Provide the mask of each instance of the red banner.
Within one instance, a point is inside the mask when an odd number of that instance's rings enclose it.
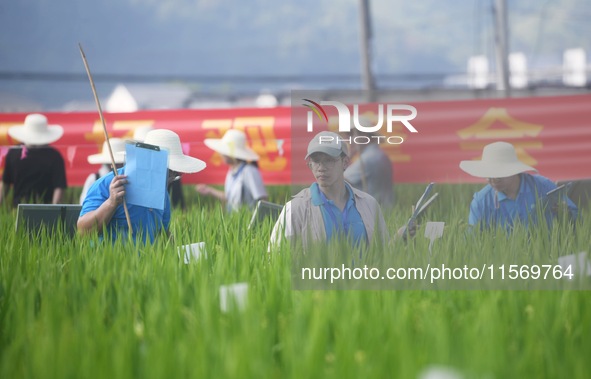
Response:
[[[402,124],[394,126],[392,134],[403,138],[405,142],[395,145],[381,144],[393,162],[395,182],[481,182],[460,171],[459,164],[460,160],[479,159],[484,145],[496,141],[508,141],[515,146],[522,161],[537,168],[541,174],[555,180],[591,178],[591,95],[572,96],[435,102],[407,102],[418,110],[412,124],[419,132],[410,134]],[[261,157],[259,165],[266,184],[305,184],[311,181],[311,175],[292,175],[292,127],[305,128],[305,125],[292,125],[290,107],[264,109],[177,110],[171,111],[145,111],[105,115],[109,136],[130,139],[136,128],[146,125],[173,130],[180,135],[185,153],[199,158],[207,162],[208,167],[200,173],[183,176],[183,183],[223,183],[227,169],[220,156],[207,148],[202,141],[206,138],[221,138],[227,129],[234,128],[244,130],[252,147]],[[64,126],[64,136],[53,145],[61,152],[66,163],[69,186],[81,186],[89,173],[97,171],[98,167],[87,162],[87,156],[100,152],[104,138],[98,113],[45,113],[50,123]],[[10,145],[18,144],[6,134],[9,127],[23,122],[27,114],[0,114],[0,166],[3,171],[4,159]],[[360,106],[363,113],[367,114],[377,111],[377,103]],[[293,162],[299,167],[300,158]]]

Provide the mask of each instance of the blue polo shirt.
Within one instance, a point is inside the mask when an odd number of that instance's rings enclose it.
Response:
[[[127,205],[133,230],[132,237],[135,243],[137,238],[140,234],[144,243],[149,239],[150,243],[153,243],[157,234],[163,230],[168,230],[170,222],[170,202],[168,194],[166,194],[165,205],[164,210],[154,209],[128,204]],[[100,178],[92,185],[87,194],[82,205],[80,216],[97,209],[109,198],[109,188],[114,176],[112,172]],[[112,241],[118,238],[126,239],[129,231],[123,205],[119,205],[116,210],[111,220],[106,226],[106,231],[110,236]],[[125,167],[118,170],[118,174],[123,174]],[[104,239],[101,235],[100,240]]]
[[[345,183],[349,196],[346,204],[342,212],[332,200],[327,199],[325,195],[321,192],[317,183],[313,183],[310,188],[312,204],[320,207],[323,218],[326,234],[327,242],[339,235],[346,236],[346,238],[351,238],[354,244],[359,245],[362,241],[365,245],[368,241],[366,229],[360,214],[356,208],[354,195],[352,190],[348,184]]]
[[[515,199],[508,198],[504,193],[495,191],[490,184],[475,194],[470,206],[469,225],[480,225],[481,228],[487,228],[492,226],[503,227],[510,232],[517,223],[527,226],[531,223],[535,226],[538,222],[538,215],[543,214],[549,227],[551,226],[553,215],[549,210],[542,209],[538,211],[537,207],[544,204],[541,201],[547,192],[556,188],[556,184],[541,175],[519,174],[521,179],[519,191]],[[578,213],[576,205],[569,199],[567,199],[568,207],[572,217],[576,218]]]

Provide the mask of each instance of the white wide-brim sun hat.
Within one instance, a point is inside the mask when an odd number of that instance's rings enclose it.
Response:
[[[120,164],[124,163],[125,159],[125,155],[121,153],[125,152],[125,141],[119,138],[111,138],[109,139],[115,163],[116,164]],[[87,157],[88,163],[93,164],[111,164],[111,160],[108,148],[108,144],[106,140],[103,144],[101,153],[90,155]]]
[[[483,150],[482,160],[478,161],[473,160],[469,161],[462,161],[459,166],[465,172],[475,177],[486,178],[503,178],[529,171],[537,171],[536,169],[519,161],[514,146],[506,142],[496,142],[485,146]]]
[[[259,160],[259,155],[247,146],[246,137],[245,133],[242,131],[234,129],[229,129],[221,139],[215,139],[209,138],[204,140],[205,145],[209,148],[221,154],[235,159],[239,159],[250,162]]]
[[[63,127],[59,125],[49,125],[46,116],[39,114],[28,114],[23,125],[14,126],[8,129],[8,133],[11,137],[28,145],[44,145],[49,144],[58,140],[61,138],[64,132]]]
[[[144,141],[144,143],[158,146],[168,150],[169,154],[168,169],[182,173],[195,173],[201,171],[206,168],[206,163],[199,159],[192,157],[183,154],[179,136],[175,132],[165,129],[156,129],[148,132]]]

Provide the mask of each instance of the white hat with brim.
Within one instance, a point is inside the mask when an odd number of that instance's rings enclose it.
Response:
[[[182,173],[195,173],[201,171],[206,168],[206,163],[199,159],[192,157],[183,154],[179,136],[175,132],[165,129],[156,129],[148,132],[144,141],[144,143],[158,146],[168,150],[169,154],[168,169]]]
[[[259,155],[253,150],[248,147],[246,141],[246,136],[244,132],[236,129],[229,129],[221,139],[213,139],[209,138],[204,140],[205,145],[218,153],[235,159],[239,159],[250,162],[259,160]]]
[[[46,117],[41,114],[28,114],[23,125],[14,126],[8,129],[8,134],[13,138],[27,145],[44,145],[49,144],[58,140],[61,138],[64,132],[63,127],[59,125],[49,125]]]
[[[483,150],[482,160],[478,161],[461,161],[460,168],[467,173],[475,177],[486,178],[503,178],[512,176],[521,173],[531,171],[537,171],[536,169],[519,161],[515,150],[512,144],[505,142],[496,142],[485,146]]]
[[[124,163],[125,159],[125,155],[120,153],[125,152],[125,141],[119,138],[111,138],[109,139],[115,163],[116,164],[120,164]],[[111,164],[111,160],[108,148],[108,144],[106,140],[103,144],[101,153],[90,155],[86,158],[90,164]]]
[[[317,153],[323,153],[331,156],[336,158],[344,154],[348,157],[348,148],[345,142],[343,142],[341,136],[336,133],[327,131],[324,131],[319,133],[309,142],[305,159],[308,159],[312,154]]]

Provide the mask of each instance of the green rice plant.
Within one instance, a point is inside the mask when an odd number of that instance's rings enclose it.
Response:
[[[0,260],[0,378],[53,378],[76,377],[104,378],[217,377],[329,377],[342,378],[375,377],[415,377],[429,365],[451,366],[468,378],[522,378],[589,377],[591,349],[591,304],[588,290],[572,290],[549,286],[549,290],[535,290],[477,280],[452,289],[428,283],[420,287],[411,282],[397,290],[381,283],[372,290],[293,290],[292,251],[288,244],[272,254],[266,250],[273,223],[270,219],[249,230],[250,211],[227,214],[219,203],[204,205],[194,198],[186,211],[173,210],[170,240],[163,235],[152,245],[134,245],[122,240],[99,243],[97,235],[69,237],[45,231],[33,238],[14,232],[15,212],[6,208],[1,211]],[[469,232],[466,224],[470,197],[479,186],[439,186],[440,197],[422,219],[416,237],[406,242],[398,238],[388,248],[367,252],[381,268],[388,264],[409,268],[437,264],[479,266],[483,264],[557,262],[558,256],[585,251],[591,253],[588,231],[591,227],[589,210],[584,210],[574,229],[561,222],[551,228],[517,228],[510,236],[499,230]],[[423,185],[397,185],[397,205],[385,215],[392,234],[409,219],[410,208],[424,189]],[[248,299],[245,309],[223,312],[220,307],[220,286],[240,282],[248,283]],[[185,265],[176,247],[196,242],[206,242],[207,257]],[[429,254],[429,241],[424,235],[426,221],[443,221],[447,224],[443,237],[435,241]],[[287,199],[291,190],[287,187],[274,190],[277,197]]]

